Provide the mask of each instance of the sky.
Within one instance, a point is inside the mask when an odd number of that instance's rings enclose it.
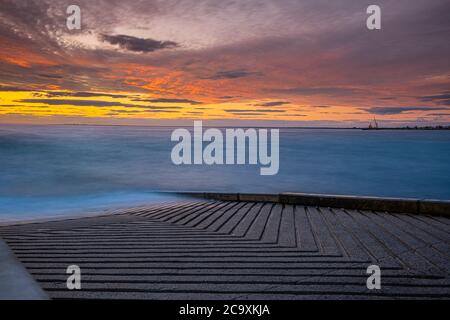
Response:
[[[78,0],[0,0],[0,123],[67,124],[179,125],[201,119],[216,124],[295,126],[366,127],[374,117],[383,126],[426,125],[450,125],[450,0],[333,0]],[[370,30],[366,27],[367,7],[375,3],[381,7],[381,30]],[[81,10],[81,30],[69,30],[66,25],[67,6],[77,4]]]

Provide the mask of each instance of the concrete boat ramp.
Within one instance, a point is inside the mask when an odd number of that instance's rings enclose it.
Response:
[[[46,296],[58,299],[230,299],[445,299],[450,298],[450,219],[443,214],[447,209],[441,206],[437,215],[405,212],[401,213],[362,209],[327,206],[306,205],[299,201],[281,201],[269,196],[231,197],[227,195],[206,196],[202,198],[188,198],[126,210],[110,215],[53,221],[28,223],[0,227],[0,235],[20,262],[33,277],[26,280],[31,291],[26,291],[27,284],[17,284],[24,292],[23,298],[40,298]],[[69,290],[66,285],[68,265],[78,265],[81,270],[81,290]],[[381,289],[368,290],[366,282],[369,276],[366,269],[371,265],[378,265],[381,271]],[[17,282],[25,277],[20,271],[18,276],[0,278],[0,290],[5,298]],[[36,292],[34,279],[46,294]]]

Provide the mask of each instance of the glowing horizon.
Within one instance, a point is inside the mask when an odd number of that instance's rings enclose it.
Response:
[[[365,26],[367,5],[346,1],[339,5],[323,1],[234,2],[198,0],[195,5],[170,1],[159,2],[150,0],[137,3],[125,1],[111,6],[101,2],[77,1],[82,11],[82,30],[67,30],[65,23],[68,1],[22,1],[0,0],[0,123],[162,124],[172,121],[197,120],[272,122],[311,126],[365,126],[375,117],[385,126],[422,125],[443,125],[450,123],[450,48],[448,42],[449,21],[445,18],[449,8],[448,2],[439,0],[431,3],[420,1],[379,1],[383,14],[382,30],[370,31]]]

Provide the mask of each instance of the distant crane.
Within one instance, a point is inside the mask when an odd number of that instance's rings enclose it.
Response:
[[[372,125],[372,120],[370,123],[367,129],[370,130],[374,130],[379,129],[379,126],[377,121],[375,117],[374,116],[373,123]]]

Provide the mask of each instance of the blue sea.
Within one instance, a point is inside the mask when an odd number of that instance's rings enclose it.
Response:
[[[162,127],[90,126],[50,126],[0,125],[0,220],[16,220],[88,213],[114,208],[144,205],[152,202],[170,199],[157,191],[212,191],[265,193],[296,192],[443,199],[450,199],[450,131],[414,131],[386,130],[372,131],[336,129],[280,129],[280,172],[274,176],[260,176],[259,165],[185,165],[177,166],[172,163],[170,155],[175,142],[169,140],[174,128]]]

